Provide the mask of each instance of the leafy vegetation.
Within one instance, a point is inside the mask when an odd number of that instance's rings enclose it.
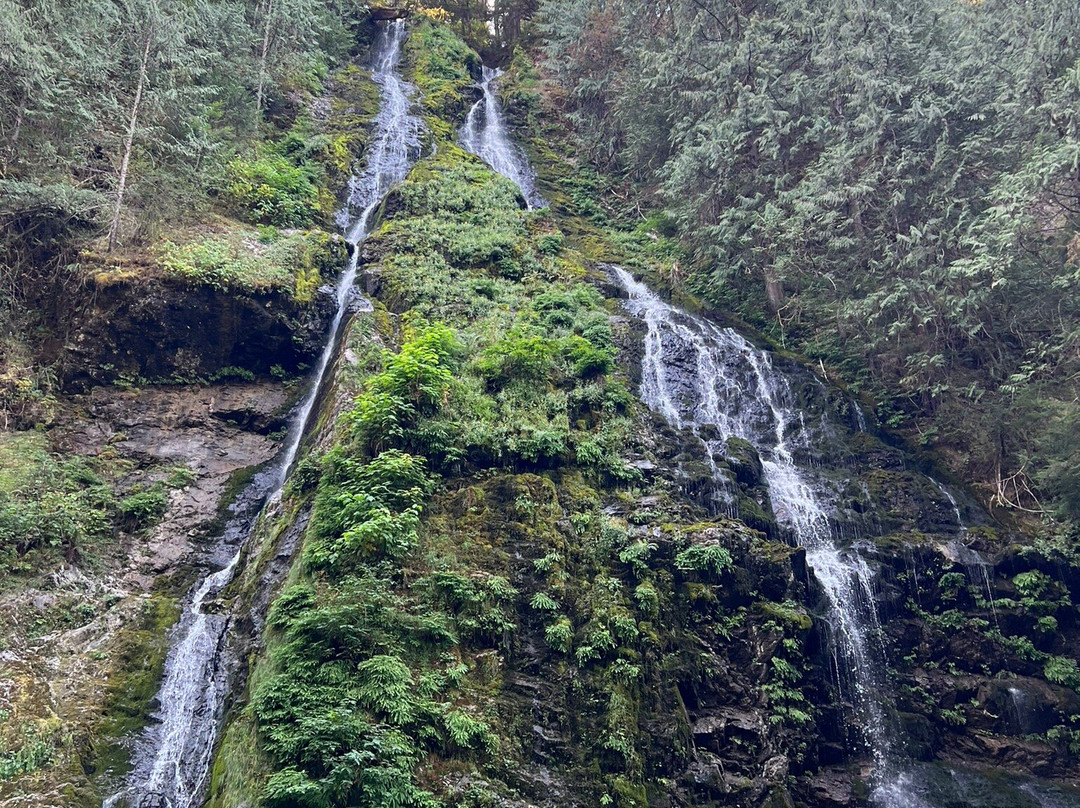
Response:
[[[548,64],[594,167],[559,158],[545,167],[553,209],[524,211],[517,189],[452,144],[480,59],[446,26],[440,9],[419,9],[405,60],[432,130],[424,157],[386,202],[362,256],[372,274],[375,311],[352,322],[315,451],[300,460],[281,497],[274,532],[293,525],[304,533],[295,565],[271,608],[245,705],[228,728],[215,769],[211,806],[487,807],[533,798],[532,768],[543,757],[545,789],[555,777],[604,806],[639,808],[681,789],[698,801],[737,801],[761,784],[762,763],[783,760],[785,787],[819,763],[814,751],[840,714],[815,707],[835,701],[802,599],[809,596],[801,551],[706,510],[694,490],[702,459],[640,410],[617,356],[629,328],[597,290],[592,262],[614,256],[647,267],[675,288],[687,278],[714,303],[731,303],[780,340],[791,340],[877,396],[900,390],[881,410],[885,417],[937,418],[923,443],[947,440],[945,414],[961,401],[934,351],[957,348],[968,377],[995,377],[1031,344],[1018,322],[1046,326],[1045,292],[1033,267],[956,270],[970,244],[942,231],[949,217],[986,219],[986,207],[962,201],[1026,159],[983,173],[971,162],[921,161],[920,138],[957,124],[939,145],[987,133],[966,105],[934,111],[945,90],[918,80],[917,60],[946,50],[928,31],[902,38],[901,91],[877,83],[888,72],[873,52],[833,53],[853,36],[839,17],[855,13],[870,43],[892,34],[898,9],[782,7],[598,7],[589,0],[546,0],[542,33],[565,62]],[[216,205],[255,225],[169,227],[156,252],[157,265],[169,277],[232,292],[287,290],[303,301],[341,261],[341,243],[319,231],[288,231],[327,221],[335,192],[363,152],[363,125],[374,112],[374,87],[355,64],[326,77],[326,66],[347,54],[346,28],[329,17],[349,4],[271,0],[253,9],[207,2],[237,25],[247,73],[221,85],[175,73],[172,60],[126,47],[156,105],[125,97],[148,126],[179,137],[159,108],[201,110],[202,156],[172,188],[199,206]],[[898,571],[889,584],[914,599],[899,610],[916,647],[897,675],[920,681],[984,674],[987,688],[1021,671],[1061,687],[1080,688],[1076,662],[1060,638],[1073,629],[1070,594],[1064,582],[1010,559],[1009,597],[986,600],[964,573],[909,554],[921,577]],[[71,555],[120,526],[133,533],[151,527],[167,507],[169,480],[136,485],[117,498],[94,467],[50,456],[39,436],[23,437],[32,464],[0,463],[0,554],[16,571],[52,554]],[[126,197],[120,176],[87,192],[12,184],[12,220],[29,229],[61,213],[79,233],[101,227],[96,208],[132,211],[109,241],[147,239],[156,216],[152,181],[163,153],[140,128],[123,148],[135,161]],[[131,730],[153,699],[176,601],[156,595],[121,647],[123,674],[110,681],[107,733]],[[1067,510],[1072,489],[1070,411],[1054,375],[1068,363],[1056,348],[1009,394],[1048,411],[1052,441],[1025,474]],[[609,181],[597,168],[661,187],[671,213],[650,215],[631,192],[632,225],[604,193]],[[504,101],[527,117],[541,111],[541,74],[518,52]],[[904,693],[948,732],[985,719],[959,703],[907,684]],[[52,742],[28,737],[16,751],[0,751],[0,780],[49,764]],[[981,642],[1003,661],[946,659],[947,640]],[[1004,320],[974,321],[1000,310],[996,277],[1025,290]],[[488,44],[514,36],[459,17],[454,23]],[[971,346],[989,332],[1013,335],[996,357]],[[720,780],[689,767],[715,755],[731,768]],[[1075,748],[1076,731],[1060,723],[1043,740]],[[181,6],[163,2],[156,11],[200,31]],[[767,501],[752,503],[758,528],[776,530]],[[293,105],[322,86],[337,89],[302,113]],[[827,99],[837,98],[820,127],[808,118]],[[974,7],[945,15],[953,27],[981,12]],[[1052,163],[1046,188],[1060,189],[1061,163]],[[507,25],[530,4],[495,12]],[[95,617],[75,605],[70,624]],[[170,107],[187,89],[192,107]],[[1053,252],[1040,241],[1033,262]]]
[[[264,784],[265,804],[430,804],[434,797],[417,783],[413,771],[430,752],[462,758],[493,754],[498,746],[491,719],[459,700],[478,686],[476,654],[503,646],[517,630],[518,593],[504,574],[471,568],[465,553],[423,520],[442,474],[460,467],[540,468],[575,464],[575,446],[590,443],[594,467],[620,469],[618,434],[609,423],[621,420],[629,399],[621,384],[610,378],[614,345],[599,294],[575,281],[582,271],[552,249],[538,253],[533,241],[552,227],[519,208],[517,190],[448,143],[419,165],[396,193],[395,213],[369,242],[381,262],[384,297],[405,312],[400,347],[384,353],[351,409],[340,418],[337,443],[324,457],[303,554],[306,581],[284,592],[269,616],[277,636],[268,674],[253,696],[250,713],[276,771]],[[633,621],[620,617],[607,628],[588,629],[592,651],[577,652],[586,661],[615,647],[607,637],[629,637]],[[538,609],[558,614],[557,600],[533,597]],[[532,494],[512,500],[527,512],[537,508]],[[463,210],[462,219],[448,227],[445,210]],[[572,633],[561,643],[569,652]]]
[[[257,223],[282,227],[303,227],[311,224],[319,214],[317,189],[308,173],[279,154],[255,154],[249,158],[237,157],[227,165],[224,198],[227,204],[245,219]]]
[[[223,232],[213,235],[179,232],[163,241],[157,251],[158,261],[165,275],[196,285],[207,285],[223,291],[245,291],[254,292],[287,291],[299,302],[309,302],[323,280],[338,272],[345,259],[345,245],[341,239],[319,230],[283,234],[272,228],[257,232],[237,227],[230,227]],[[108,282],[108,272],[99,275],[100,282]]]
[[[49,453],[43,436],[33,433],[0,434],[0,561],[10,571],[30,571],[34,557],[56,555],[73,561],[90,543],[101,540],[110,533],[116,505],[111,487],[81,458],[58,459]]]
[[[1077,67],[1080,50],[1080,23],[1076,3],[1060,0],[1031,9],[1006,2],[771,2],[749,5],[693,0],[663,9],[636,2],[617,7],[593,0],[543,0],[539,12],[541,47],[579,145],[601,171],[659,194],[607,197],[616,210],[657,203],[666,206],[694,261],[669,261],[670,281],[685,282],[716,306],[734,309],[777,339],[826,364],[876,401],[881,421],[904,429],[921,444],[948,448],[962,477],[979,481],[987,503],[1044,517],[1076,518],[1076,365],[1080,302],[1077,298]],[[574,196],[579,215],[592,215]]]
[[[446,26],[429,18],[416,20],[405,46],[407,60],[411,68],[429,126],[437,136],[448,137],[453,133],[451,121],[463,116],[466,102],[465,90],[473,83],[480,70],[480,57]]]

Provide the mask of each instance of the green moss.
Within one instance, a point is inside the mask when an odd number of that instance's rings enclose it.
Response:
[[[379,104],[379,92],[371,77],[370,71],[356,64],[350,64],[335,72],[328,83],[331,94],[329,100],[329,113],[320,122],[320,131],[326,136],[325,161],[330,172],[330,183],[335,186],[344,183],[353,172],[355,161],[361,157],[366,144],[370,123],[378,112]]]
[[[473,51],[444,24],[422,17],[413,24],[405,48],[406,62],[411,80],[417,86],[430,130],[438,140],[451,140],[455,129],[454,123],[463,121],[466,108],[466,92],[480,74],[481,61],[478,55]]]
[[[164,240],[158,248],[158,262],[165,275],[197,285],[207,285],[224,290],[255,292],[285,291],[300,303],[310,302],[315,291],[325,278],[341,271],[346,259],[346,248],[342,238],[318,230],[282,235],[275,233],[268,235],[239,226],[235,226],[211,236],[179,233]]]
[[[33,484],[36,474],[43,464],[47,464],[48,440],[43,432],[30,431],[26,432],[0,432],[0,496],[13,497]]]
[[[113,671],[108,680],[104,714],[94,733],[95,741],[84,767],[91,773],[109,771],[115,776],[125,771],[128,764],[127,750],[121,743],[146,724],[163,675],[165,661],[169,648],[170,630],[180,615],[179,601],[171,595],[157,594],[147,598],[142,605],[135,623],[122,629],[116,639]]]
[[[770,601],[762,601],[757,604],[757,608],[764,616],[796,631],[802,632],[809,631],[813,625],[813,621],[809,614],[801,607],[789,601],[782,603]]]

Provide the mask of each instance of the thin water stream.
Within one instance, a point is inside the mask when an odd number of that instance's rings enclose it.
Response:
[[[996,625],[1000,630],[1000,624],[997,613],[991,576],[993,565],[977,551],[968,546],[966,539],[970,531],[963,517],[957,499],[947,487],[932,477],[926,477],[945,497],[953,510],[957,525],[957,537],[946,544],[944,550],[950,558],[963,566],[970,582],[977,586],[981,584],[984,589]]]
[[[246,543],[265,504],[276,501],[299,449],[338,346],[347,314],[367,301],[357,300],[353,288],[357,272],[361,242],[368,236],[373,216],[387,192],[404,178],[420,152],[423,123],[411,111],[412,88],[397,72],[407,29],[400,19],[382,26],[375,48],[373,78],[380,91],[380,110],[375,120],[365,168],[351,183],[349,200],[340,220],[354,249],[336,288],[336,311],[306,395],[293,414],[286,444],[270,468],[259,474],[231,507],[232,514],[213,552],[221,567],[198,582],[173,633],[173,643],[167,658],[153,722],[137,740],[132,753],[133,768],[123,787],[103,802],[103,808],[193,808],[201,803],[207,788],[211,761],[237,663],[228,653],[229,630],[234,618],[227,610],[207,610],[207,606],[234,578]]]
[[[494,170],[517,184],[530,209],[544,208],[547,204],[535,189],[535,174],[521,150],[509,137],[496,91],[496,82],[502,71],[484,66],[482,70],[482,80],[479,87],[483,95],[469,110],[465,123],[459,133],[462,146],[468,151],[478,156]]]

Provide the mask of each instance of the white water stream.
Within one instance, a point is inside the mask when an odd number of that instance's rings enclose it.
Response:
[[[133,769],[122,789],[104,801],[103,808],[190,808],[201,805],[208,783],[213,752],[222,721],[233,667],[225,649],[232,616],[222,611],[204,611],[204,607],[233,580],[246,542],[257,520],[262,503],[276,501],[297,454],[337,348],[344,321],[352,306],[361,242],[368,236],[373,216],[386,193],[404,177],[419,154],[423,122],[410,111],[412,88],[396,72],[407,30],[400,19],[382,27],[375,50],[373,78],[380,91],[380,110],[373,124],[373,139],[368,149],[365,170],[351,182],[349,202],[340,219],[354,248],[336,289],[336,309],[323,350],[313,372],[307,394],[294,413],[286,443],[270,470],[259,475],[235,504],[218,549],[232,554],[226,564],[199,582],[176,627],[157,699],[156,723],[149,726],[136,743],[132,756]]]
[[[626,309],[647,324],[640,394],[645,403],[675,426],[691,430],[701,438],[710,457],[723,456],[726,440],[737,437],[752,444],[760,455],[773,509],[779,522],[806,551],[807,562],[827,599],[827,620],[838,683],[874,764],[875,804],[894,807],[920,805],[907,799],[902,785],[904,773],[894,749],[894,733],[885,709],[884,652],[874,598],[872,570],[855,550],[842,548],[835,539],[829,516],[831,505],[827,488],[819,483],[810,467],[796,458],[809,456],[808,433],[787,378],[773,367],[769,354],[753,346],[738,333],[689,314],[665,302],[621,267],[609,268],[627,294]]]
[[[483,95],[469,110],[466,121],[459,133],[462,146],[468,151],[478,156],[498,173],[510,179],[518,185],[530,210],[545,207],[547,202],[535,190],[535,174],[521,150],[510,140],[496,93],[495,84],[502,71],[484,66],[482,70],[482,80],[479,86]]]

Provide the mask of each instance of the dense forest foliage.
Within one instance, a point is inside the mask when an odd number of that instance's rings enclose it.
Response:
[[[0,1],[0,294],[0,425],[22,427],[43,423],[64,379],[47,335],[64,340],[63,323],[91,296],[86,289],[98,271],[132,279],[145,269],[231,287],[271,287],[297,278],[297,299],[311,298],[302,283],[319,248],[301,234],[278,240],[276,231],[255,233],[255,228],[307,228],[320,225],[334,230],[335,188],[346,180],[362,139],[364,114],[325,111],[334,128],[316,133],[309,107],[333,67],[340,67],[365,48],[373,30],[363,5],[346,0],[51,0],[40,2]],[[338,81],[355,84],[355,67]],[[249,249],[259,238],[271,248]],[[358,89],[375,101],[366,83]]]
[[[715,305],[732,307],[784,343],[831,367],[878,403],[882,420],[952,454],[958,473],[982,483],[985,498],[997,507],[1076,519],[1080,514],[1080,317],[1080,6],[1070,0],[1031,2],[932,0],[737,1],[685,0],[669,3],[544,0],[538,26],[547,66],[585,153],[598,167],[645,190],[645,199],[666,207],[694,253],[692,264],[672,269]]]
[[[38,293],[44,272],[54,276],[72,257],[63,247],[73,236],[104,235],[107,250],[145,241],[167,221],[199,214],[215,195],[243,197],[245,184],[259,190],[268,223],[304,224],[315,204],[312,200],[278,211],[275,197],[315,197],[312,173],[283,148],[257,151],[261,128],[275,122],[287,127],[297,115],[297,98],[318,88],[329,68],[357,49],[358,6],[346,0],[263,0],[257,3],[234,0],[51,0],[42,3],[5,0],[0,5],[0,99],[0,224],[4,232],[0,261],[8,266],[0,304]],[[237,162],[239,153],[255,159]]]

